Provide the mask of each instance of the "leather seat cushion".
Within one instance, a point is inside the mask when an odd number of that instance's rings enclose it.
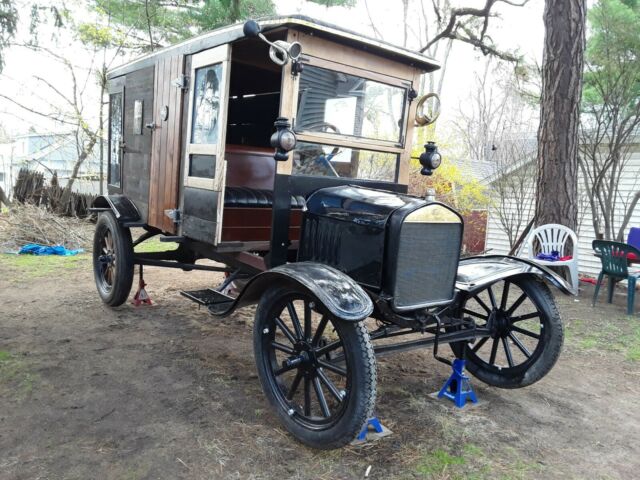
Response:
[[[273,192],[269,190],[261,190],[242,187],[226,187],[224,203],[225,207],[265,208],[271,208],[273,205]],[[302,208],[305,204],[305,199],[301,196],[291,196],[291,208]]]

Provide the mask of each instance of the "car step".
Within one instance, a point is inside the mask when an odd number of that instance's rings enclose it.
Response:
[[[208,288],[208,289],[189,291],[181,291],[180,294],[185,297],[203,306],[210,307],[210,306],[223,307],[228,305],[235,300],[235,299],[215,290]]]

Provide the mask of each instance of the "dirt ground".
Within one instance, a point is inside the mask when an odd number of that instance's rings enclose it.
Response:
[[[458,410],[448,402],[430,397],[446,380],[449,368],[434,360],[429,349],[380,358],[377,415],[393,434],[372,444],[327,452],[312,451],[293,440],[281,427],[265,401],[256,374],[251,346],[252,310],[248,308],[221,322],[179,295],[180,290],[212,286],[218,279],[217,275],[148,268],[145,275],[155,307],[135,308],[129,304],[114,310],[102,305],[95,290],[88,255],[72,258],[21,258],[0,254],[0,479],[360,479],[371,466],[368,478],[503,479],[589,478],[596,479],[638,478],[640,466],[640,316],[626,317],[624,292],[619,292],[613,305],[604,304],[604,297],[594,310],[590,305],[591,287],[587,285],[578,300],[557,295],[566,325],[566,342],[560,361],[543,381],[522,390],[501,390],[473,381],[481,404]]]

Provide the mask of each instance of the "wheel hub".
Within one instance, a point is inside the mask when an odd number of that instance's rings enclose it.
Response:
[[[490,329],[492,338],[497,338],[506,337],[511,330],[511,324],[510,315],[507,314],[507,312],[501,309],[496,309],[491,312],[490,321],[491,327]]]
[[[298,341],[294,346],[295,354],[291,356],[283,362],[283,366],[290,367],[295,367],[299,366],[308,372],[313,372],[320,367],[313,347],[308,341]]]

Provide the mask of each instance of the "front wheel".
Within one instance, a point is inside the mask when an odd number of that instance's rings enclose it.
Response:
[[[481,338],[472,344],[465,342],[452,343],[451,347],[457,357],[466,357],[466,368],[475,376],[485,383],[502,388],[519,388],[533,384],[545,376],[552,368],[559,357],[563,342],[563,329],[561,317],[553,297],[546,284],[532,277],[520,276],[495,283],[467,299],[461,307],[460,315],[474,318],[478,327],[486,327],[491,331],[491,336]]]
[[[99,215],[94,235],[93,250],[93,262],[94,276],[98,292],[103,302],[112,307],[118,306],[125,302],[132,287],[134,268],[133,258],[134,254],[130,230],[120,225],[111,212],[104,212]]]
[[[254,330],[254,350],[258,373],[265,394],[286,428],[296,439],[309,446],[321,449],[339,448],[354,439],[373,412],[376,394],[376,372],[374,352],[365,325],[361,322],[347,322],[338,320],[322,308],[321,304],[311,295],[280,287],[273,287],[263,295],[257,309]]]

